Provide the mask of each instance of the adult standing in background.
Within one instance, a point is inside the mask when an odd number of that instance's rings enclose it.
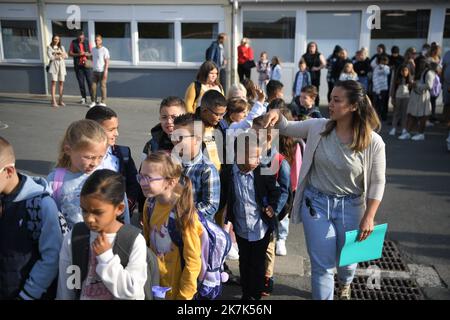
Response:
[[[92,83],[91,60],[88,59],[92,56],[91,52],[92,48],[87,39],[85,38],[84,31],[78,31],[78,37],[71,42],[69,53],[69,56],[73,57],[74,66],[74,70],[77,78],[80,91],[82,98],[80,101],[81,104],[86,104],[87,100],[86,99],[85,78],[86,79],[91,98],[91,102],[95,102],[94,99],[92,89]]]
[[[317,44],[314,42],[310,42],[307,46],[307,50],[305,54],[303,54],[302,58],[305,59],[308,69],[311,75],[311,81],[312,85],[316,86],[319,93],[320,81],[321,69],[326,68],[326,61],[324,57],[318,50]],[[318,94],[315,101],[315,106],[319,106],[320,99],[319,98],[320,94]]]
[[[48,72],[51,75],[52,81],[51,85],[52,107],[65,106],[63,99],[63,92],[64,84],[66,73],[65,59],[67,58],[67,54],[64,48],[61,44],[60,37],[57,35],[53,35],[51,43],[47,47],[47,55],[50,61],[50,64]],[[58,104],[56,101],[56,82],[59,82],[59,99]]]
[[[101,101],[99,105],[106,106],[106,101],[107,91],[106,84],[108,76],[109,63],[110,57],[109,50],[103,46],[102,39],[102,35],[96,35],[95,39],[96,47],[92,48],[93,66],[93,70],[92,89],[94,100],[90,105],[91,109],[96,104],[97,90],[97,85],[99,81],[101,84]]]
[[[240,46],[237,47],[238,53],[238,71],[240,82],[243,82],[244,79],[250,79],[251,69],[257,65],[254,62],[254,54],[253,50],[250,46],[250,42],[248,38],[242,38]]]
[[[225,91],[226,91],[226,70],[227,60],[225,54],[224,45],[226,41],[227,37],[227,33],[220,33],[217,38],[217,40],[212,42],[210,46],[206,52],[206,61],[210,60],[214,62],[217,66],[219,70],[219,80]]]

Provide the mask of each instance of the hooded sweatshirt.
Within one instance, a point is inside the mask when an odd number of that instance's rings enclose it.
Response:
[[[18,297],[28,300],[41,298],[56,278],[58,270],[58,259],[65,229],[64,220],[59,213],[54,200],[49,196],[40,197],[51,192],[45,179],[38,177],[32,177],[18,173],[20,182],[16,191],[7,195],[2,195],[3,213],[0,219],[0,299],[14,299]],[[40,210],[31,210],[26,208],[32,202],[34,202],[33,208],[40,208]]]

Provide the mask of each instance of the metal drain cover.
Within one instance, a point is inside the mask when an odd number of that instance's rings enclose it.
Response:
[[[351,298],[355,300],[424,300],[425,298],[414,280],[408,279],[402,279],[384,278],[380,279],[380,289],[369,289],[367,286],[368,276],[355,276],[355,277],[351,285]],[[338,286],[337,281],[335,281],[335,295],[337,294]]]
[[[402,271],[409,272],[410,270],[404,262],[400,253],[394,242],[388,240],[384,240],[382,255],[381,259],[364,262],[358,264],[358,268],[362,269],[366,269],[370,266],[375,265],[379,267],[383,271]]]

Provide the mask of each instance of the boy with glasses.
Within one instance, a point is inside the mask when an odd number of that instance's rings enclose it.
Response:
[[[224,151],[226,132],[227,127],[226,122],[222,120],[226,113],[227,109],[227,103],[225,97],[219,92],[215,90],[208,90],[202,97],[200,108],[197,108],[195,116],[196,116],[196,120],[201,120],[204,126],[203,135],[203,142],[205,146],[209,160],[213,163],[217,170],[220,171],[222,162],[223,164]]]
[[[214,217],[219,207],[220,195],[220,180],[218,171],[208,158],[203,153],[201,149],[202,145],[202,125],[200,121],[195,121],[195,114],[187,113],[176,118],[174,122],[174,130],[171,136],[173,142],[175,146],[172,152],[172,156],[179,159],[184,170],[184,173],[192,182],[194,201],[197,211],[207,219],[214,222]]]

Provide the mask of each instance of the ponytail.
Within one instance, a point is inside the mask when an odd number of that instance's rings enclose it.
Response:
[[[179,193],[180,195],[175,205],[175,209],[177,216],[177,220],[179,224],[179,227],[184,228],[193,226],[194,222],[194,216],[197,212],[194,203],[193,196],[192,183],[190,179],[186,176],[182,175],[179,182],[177,187],[181,192]]]

